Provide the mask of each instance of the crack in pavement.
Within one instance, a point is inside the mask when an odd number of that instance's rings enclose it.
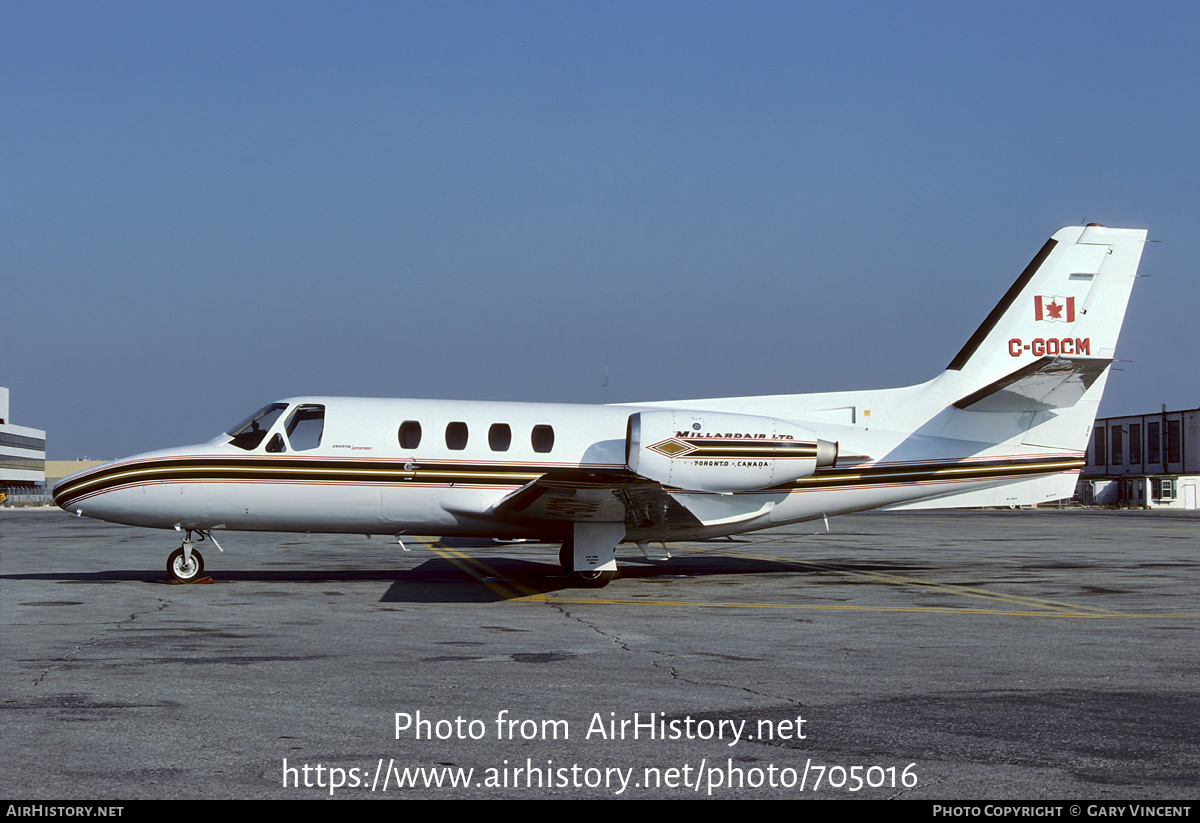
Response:
[[[51,672],[72,661],[74,656],[86,648],[98,646],[109,633],[120,629],[124,626],[137,620],[139,616],[165,610],[169,604],[160,600],[157,609],[131,613],[128,619],[115,622],[77,646],[61,658],[59,663],[46,668],[31,682],[34,687],[41,685]]]

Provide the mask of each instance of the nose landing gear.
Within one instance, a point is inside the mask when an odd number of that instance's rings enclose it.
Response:
[[[184,583],[189,583],[194,581],[202,574],[204,566],[202,555],[196,550],[190,551],[190,557],[185,557],[185,549],[181,547],[173,551],[170,555],[167,562],[167,572],[175,582]]]
[[[193,548],[193,544],[210,539],[219,551],[223,550],[209,531],[198,529],[185,529],[185,534],[180,547],[176,549],[169,555],[166,566],[167,573],[174,582],[181,583],[193,583],[200,579],[204,569],[204,562],[201,553]]]

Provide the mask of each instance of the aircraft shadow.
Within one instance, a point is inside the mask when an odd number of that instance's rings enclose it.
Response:
[[[785,562],[706,555],[678,557],[660,563],[639,558],[619,558],[620,577],[602,591],[580,588],[570,583],[557,564],[537,562],[504,556],[473,556],[472,560],[495,571],[499,577],[489,579],[493,589],[442,559],[431,559],[413,572],[426,571],[441,585],[433,586],[410,575],[397,579],[380,600],[388,602],[498,602],[531,595],[582,594],[596,591],[601,599],[627,597],[631,592],[621,590],[622,582],[642,581],[649,582],[771,574],[806,575],[814,573]],[[445,573],[468,579],[475,588],[468,599],[460,601],[461,591],[446,585]],[[637,594],[645,595],[644,589]]]
[[[572,586],[557,564],[503,555],[473,555],[461,565],[440,557],[431,557],[414,568],[338,569],[300,568],[278,569],[212,569],[200,583],[307,583],[342,584],[379,582],[390,584],[378,602],[393,603],[490,603],[534,595],[581,594],[598,591]],[[842,573],[856,571],[913,572],[912,564],[864,563],[832,563],[830,568],[804,568],[792,563],[765,559],[703,554],[677,556],[668,561],[650,561],[640,557],[619,557],[620,575],[599,597],[621,598],[634,593],[622,590],[622,582],[667,583],[674,580],[734,578],[757,575],[786,575],[817,584],[837,581],[843,585],[850,583]],[[0,575],[0,580],[90,584],[106,584],[128,582],[174,585],[160,569],[112,569],[89,572],[49,572]],[[489,540],[483,543],[493,549],[499,548]],[[635,594],[646,595],[644,587]]]

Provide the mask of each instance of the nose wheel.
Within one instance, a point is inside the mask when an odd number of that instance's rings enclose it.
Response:
[[[170,577],[178,583],[191,583],[200,577],[203,572],[204,564],[202,556],[198,551],[192,550],[189,558],[185,556],[184,548],[180,547],[171,553],[168,559],[166,567]]]
[[[204,563],[202,555],[194,549],[193,545],[208,539],[220,550],[222,549],[210,532],[200,529],[183,529],[177,526],[184,534],[181,546],[170,554],[166,565],[167,573],[174,582],[181,583],[189,583],[196,582],[202,575],[204,568]]]

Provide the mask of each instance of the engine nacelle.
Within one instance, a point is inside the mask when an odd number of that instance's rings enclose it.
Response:
[[[788,421],[752,415],[666,409],[635,413],[629,417],[626,448],[626,462],[629,469],[639,475],[674,488],[725,493],[760,489],[809,476],[818,468],[836,465],[838,443],[819,440],[811,430]]]

